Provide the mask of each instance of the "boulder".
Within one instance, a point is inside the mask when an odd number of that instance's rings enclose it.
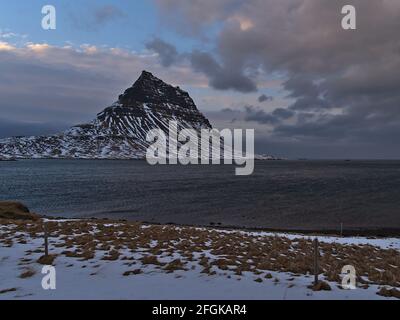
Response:
[[[21,220],[37,220],[40,218],[37,214],[31,213],[27,207],[21,203],[20,202],[12,201],[0,201],[0,219]]]

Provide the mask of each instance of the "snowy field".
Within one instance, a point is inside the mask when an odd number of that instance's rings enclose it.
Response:
[[[319,277],[329,284],[331,291],[313,291],[309,287],[314,279],[308,268],[312,237],[292,234],[275,234],[264,232],[248,232],[165,226],[152,226],[137,224],[108,223],[60,220],[47,223],[50,231],[49,246],[50,254],[55,258],[53,263],[56,271],[56,290],[43,290],[41,283],[44,276],[41,272],[43,266],[36,261],[43,255],[43,236],[41,223],[22,224],[6,223],[0,225],[0,299],[158,299],[162,300],[179,299],[239,299],[250,300],[279,299],[396,299],[376,294],[383,287],[390,289],[400,286],[398,275],[400,248],[400,239],[339,238],[324,236],[317,237],[321,243],[321,268],[324,274]],[[372,278],[363,275],[359,278],[364,280],[353,290],[342,290],[335,275],[331,275],[325,266],[341,260],[345,263],[351,262],[347,256],[349,252],[355,255],[354,265],[361,261],[363,267],[376,269],[375,279],[370,269],[361,270]],[[327,249],[336,252],[328,257]],[[300,264],[303,256],[307,265]]]

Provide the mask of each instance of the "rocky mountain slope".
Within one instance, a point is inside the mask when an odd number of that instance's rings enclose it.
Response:
[[[145,156],[147,146],[146,135],[149,130],[159,128],[168,133],[169,120],[176,120],[182,128],[192,128],[198,130],[211,128],[209,121],[201,114],[187,92],[167,84],[144,70],[138,80],[119,97],[117,102],[104,110],[90,123],[75,126],[62,133],[48,136],[26,137],[14,137],[0,140],[0,159],[17,158],[21,159],[36,158],[66,158],[89,159],[139,159]]]

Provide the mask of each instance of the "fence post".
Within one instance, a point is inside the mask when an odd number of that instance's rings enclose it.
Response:
[[[343,221],[341,224],[341,228],[340,233],[341,237],[343,237]]]
[[[314,285],[317,285],[319,281],[318,279],[319,271],[319,265],[318,261],[319,257],[319,247],[318,238],[315,238],[314,241]]]
[[[48,257],[49,254],[48,249],[48,232],[47,228],[46,223],[43,224],[44,234],[44,241],[45,253],[45,257]]]

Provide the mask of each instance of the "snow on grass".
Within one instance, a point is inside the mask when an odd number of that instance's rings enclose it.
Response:
[[[355,236],[351,237],[327,236],[328,235],[306,235],[295,233],[274,232],[256,231],[247,231],[220,229],[216,229],[216,231],[227,234],[231,233],[235,233],[239,232],[240,234],[257,237],[283,237],[289,239],[289,240],[302,239],[312,240],[316,238],[321,242],[328,243],[335,243],[345,245],[369,245],[377,247],[383,249],[391,249],[400,250],[400,238],[384,237],[386,238],[378,237],[359,237]],[[204,228],[194,228],[200,230],[204,230]]]
[[[67,220],[52,221],[46,220],[49,236],[50,254],[55,256],[54,264],[57,274],[57,290],[44,291],[41,286],[41,266],[37,261],[43,254],[43,230],[41,222],[25,224],[20,222],[0,221],[0,299],[234,299],[386,299],[376,293],[383,287],[390,289],[400,286],[399,239],[338,238],[325,236],[319,237],[321,244],[321,278],[329,284],[331,291],[313,291],[307,287],[312,283],[312,245],[310,236],[256,232],[230,231],[199,228],[143,225],[139,223],[118,223],[81,220],[77,221]],[[340,288],[340,270],[344,264],[354,264],[360,274],[358,288],[354,290],[344,290]]]
[[[389,238],[355,237],[343,237],[319,235],[304,235],[287,233],[255,232],[251,232],[247,234],[257,235],[261,237],[273,236],[284,237],[292,240],[300,238],[307,239],[314,239],[317,237],[320,242],[329,243],[335,243],[345,245],[369,245],[377,247],[383,249],[391,249],[400,250],[400,238]]]

